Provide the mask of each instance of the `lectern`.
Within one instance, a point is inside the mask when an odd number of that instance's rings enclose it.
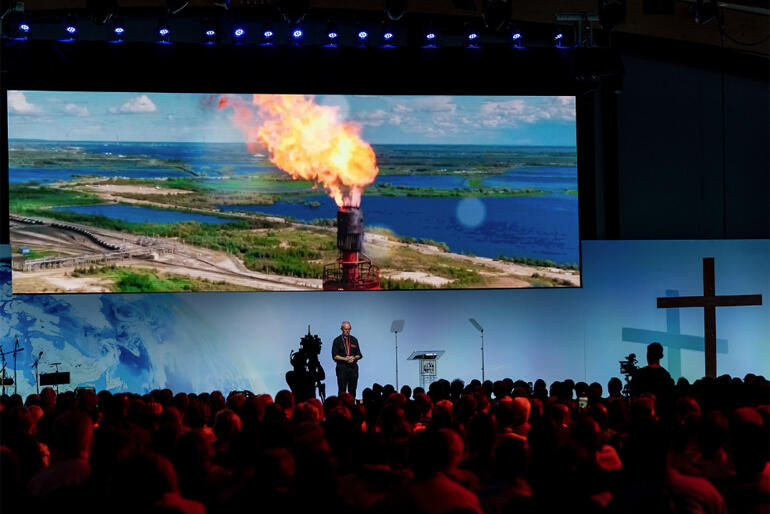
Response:
[[[414,351],[406,360],[415,360],[419,361],[419,373],[420,387],[421,387],[427,390],[430,384],[438,380],[437,375],[437,360],[446,352],[442,350],[432,350],[428,351]]]

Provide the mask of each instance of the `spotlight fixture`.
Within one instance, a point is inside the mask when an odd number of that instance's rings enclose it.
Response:
[[[76,21],[73,16],[69,16],[64,22],[63,26],[64,36],[64,41],[73,41],[76,39],[78,30]]]
[[[262,46],[268,46],[273,45],[275,38],[275,32],[271,24],[264,24],[262,28],[261,36],[262,40]]]
[[[291,37],[297,44],[301,41],[304,36],[304,31],[301,27],[296,27],[291,30]]]
[[[553,41],[556,47],[560,48],[564,48],[564,35],[563,31],[559,30],[558,30],[554,32],[553,37]]]
[[[393,21],[397,21],[403,17],[407,10],[407,0],[385,0],[385,12],[389,19]]]
[[[514,29],[511,34],[511,41],[514,47],[517,48],[523,48],[523,37],[521,32],[515,29]]]
[[[169,26],[167,22],[164,18],[160,18],[158,22],[156,33],[158,38],[157,41],[159,43],[170,43],[170,38],[171,32]]]
[[[437,47],[438,40],[438,36],[435,30],[431,29],[425,30],[424,39],[424,48],[428,48]]]
[[[393,30],[386,28],[382,34],[382,46],[387,47],[393,47],[395,40],[395,34]]]
[[[246,35],[246,31],[244,27],[239,25],[238,25],[233,28],[233,37],[236,42],[236,43],[241,42],[245,39]]]
[[[466,23],[464,28],[465,30],[465,39],[466,47],[471,48],[479,48],[480,34],[475,25],[476,24]]]
[[[112,42],[122,42],[126,31],[125,24],[121,18],[115,18],[113,21],[111,30],[112,34]]]
[[[202,33],[201,35],[203,44],[209,45],[213,45],[217,43],[218,39],[218,28],[217,24],[210,20],[207,20],[202,27]]]
[[[27,38],[31,30],[30,24],[24,20],[19,20],[16,26],[17,36],[18,38],[23,39]]]
[[[499,31],[508,23],[511,18],[511,0],[484,0],[482,6],[482,18],[486,27],[491,30],[495,31]]]
[[[327,23],[325,32],[326,46],[336,47],[338,43],[340,35],[335,24],[331,21]]]
[[[356,36],[360,43],[365,43],[369,37],[369,33],[366,29],[362,29],[357,32]]]

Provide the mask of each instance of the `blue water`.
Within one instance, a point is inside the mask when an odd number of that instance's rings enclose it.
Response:
[[[106,204],[102,205],[74,206],[56,208],[57,210],[108,217],[122,220],[131,223],[176,223],[188,221],[194,221],[202,223],[219,224],[232,222],[234,220],[199,214],[169,210],[152,209],[120,204]]]
[[[577,168],[573,167],[523,167],[513,169],[502,174],[484,179],[480,184],[490,187],[504,187],[512,189],[533,188],[552,193],[578,189],[577,174]]]
[[[362,205],[366,225],[388,228],[398,235],[430,239],[446,243],[453,252],[470,252],[478,256],[495,257],[501,254],[511,257],[520,256],[548,259],[558,263],[579,263],[579,233],[577,211],[577,197],[564,195],[536,197],[511,197],[472,199],[483,203],[487,214],[477,227],[465,226],[458,217],[458,208],[463,199],[443,198],[421,198],[365,196]],[[303,221],[335,217],[337,208],[328,196],[313,196],[305,199],[320,202],[322,206],[314,208],[301,203],[278,202],[272,205],[220,205],[222,211],[248,211],[281,216],[289,216]]]

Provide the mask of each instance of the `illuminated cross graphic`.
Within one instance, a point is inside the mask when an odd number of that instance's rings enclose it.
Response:
[[[716,355],[717,351],[716,328],[716,306],[736,306],[759,305],[763,303],[761,294],[749,295],[729,295],[719,296],[715,295],[714,257],[703,258],[703,285],[704,291],[703,296],[698,296],[667,298],[668,297],[657,298],[657,308],[702,307],[704,310],[705,367],[705,376],[710,377],[716,377]]]
[[[666,331],[660,331],[623,327],[622,332],[622,341],[646,344],[658,342],[667,349],[666,354],[668,359],[667,368],[674,380],[681,376],[681,350],[687,350],[704,351],[704,337],[687,335],[680,334],[680,314],[679,309],[671,309],[666,311]],[[723,339],[717,339],[717,353],[728,354],[728,341]],[[678,297],[678,290],[666,290],[666,297]]]

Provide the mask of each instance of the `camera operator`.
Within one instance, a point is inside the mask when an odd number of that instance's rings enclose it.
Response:
[[[632,396],[638,396],[644,393],[650,393],[654,394],[657,401],[657,405],[658,417],[662,417],[669,406],[674,384],[668,371],[659,364],[663,356],[663,348],[661,344],[657,342],[653,342],[647,346],[647,359],[648,365],[639,369],[634,373],[630,384]]]

